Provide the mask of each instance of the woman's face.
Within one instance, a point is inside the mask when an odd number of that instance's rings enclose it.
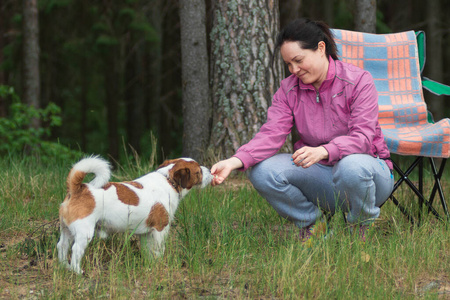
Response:
[[[282,57],[288,67],[290,72],[295,75],[305,84],[311,84],[318,90],[321,84],[326,78],[328,70],[328,59],[325,53],[325,44],[323,41],[319,42],[317,50],[304,49],[300,47],[300,43],[295,41],[287,41],[282,44],[280,51]]]

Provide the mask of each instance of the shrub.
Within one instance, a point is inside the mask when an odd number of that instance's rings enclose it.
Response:
[[[5,118],[0,118],[0,156],[12,154],[23,153],[28,156],[33,155],[37,156],[42,160],[60,158],[75,158],[81,156],[80,152],[72,150],[67,147],[56,142],[45,141],[44,139],[49,137],[53,127],[61,126],[62,121],[60,116],[61,110],[56,104],[50,103],[44,108],[40,109],[32,107],[20,102],[19,98],[12,87],[0,85],[0,97],[6,98],[11,96],[12,102],[9,108],[9,115]],[[40,120],[41,125],[38,129],[31,126],[34,119]]]

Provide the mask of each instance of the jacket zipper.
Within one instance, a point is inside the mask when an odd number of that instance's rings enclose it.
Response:
[[[320,92],[316,91],[316,102],[319,103],[319,93]]]

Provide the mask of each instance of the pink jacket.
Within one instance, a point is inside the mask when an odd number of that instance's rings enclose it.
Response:
[[[271,105],[268,110],[266,122],[252,140],[238,149],[234,156],[240,159],[244,165],[244,170],[276,154],[283,145],[295,123],[301,139],[295,143],[294,150],[307,146],[315,147],[322,146],[326,148],[329,154],[328,160],[323,160],[319,163],[326,165],[333,165],[347,155],[358,153],[365,153],[385,159],[389,158],[390,154],[384,139],[378,120],[378,96],[371,74],[350,64],[330,58],[330,62],[327,77],[317,93],[312,85],[303,83],[293,74],[281,82],[281,86],[275,94]],[[392,170],[392,162],[387,160],[388,167]]]

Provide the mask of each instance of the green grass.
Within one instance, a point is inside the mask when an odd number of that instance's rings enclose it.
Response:
[[[0,159],[0,298],[73,299],[111,298],[116,299],[244,298],[255,299],[363,299],[413,299],[417,298],[434,299],[450,297],[450,238],[448,225],[426,214],[420,227],[411,227],[407,220],[390,201],[383,207],[380,218],[371,229],[365,244],[351,234],[341,214],[336,214],[331,221],[334,235],[326,240],[316,239],[309,248],[299,242],[297,228],[290,223],[280,219],[275,212],[242,177],[228,181],[225,185],[193,191],[181,202],[167,242],[165,256],[159,259],[152,259],[141,253],[139,238],[125,234],[117,234],[105,240],[94,239],[88,247],[82,263],[85,274],[80,276],[60,267],[56,259],[56,246],[59,236],[58,209],[65,195],[65,179],[73,162],[58,162],[48,167],[36,161],[23,161],[16,159]],[[117,169],[115,180],[131,179],[149,171],[153,162],[137,162]],[[415,198],[409,191],[402,190],[396,196],[414,209]],[[450,197],[449,177],[442,180],[447,197]]]

